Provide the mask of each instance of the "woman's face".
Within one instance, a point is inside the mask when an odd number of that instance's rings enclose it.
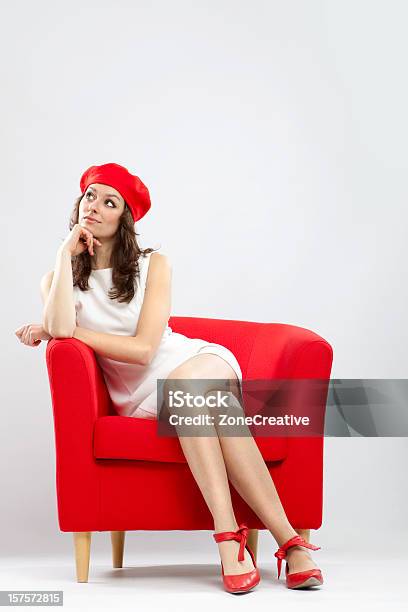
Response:
[[[78,223],[89,230],[97,238],[114,236],[119,226],[119,220],[124,210],[125,204],[124,199],[116,189],[108,185],[95,183],[88,186],[80,202],[79,211]],[[87,219],[88,215],[91,219]]]

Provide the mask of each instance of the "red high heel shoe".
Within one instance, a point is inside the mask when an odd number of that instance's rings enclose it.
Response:
[[[217,543],[228,540],[235,540],[240,542],[240,546],[237,560],[242,561],[245,559],[244,554],[244,549],[246,548],[250,554],[254,565],[254,569],[247,573],[235,575],[225,575],[222,562],[221,562],[223,582],[225,590],[231,593],[236,593],[247,592],[256,586],[260,581],[260,576],[253,553],[247,544],[248,528],[243,522],[236,531],[214,533],[213,536]]]
[[[295,588],[315,586],[323,584],[323,579],[321,569],[317,568],[289,574],[288,563],[287,561],[285,566],[286,574],[286,584],[288,588]],[[278,559],[277,563],[278,567],[278,580],[280,575],[282,560],[286,558],[286,551],[293,546],[302,546],[314,550],[322,548],[306,542],[301,536],[298,535],[293,537],[281,546],[278,549],[274,556]]]

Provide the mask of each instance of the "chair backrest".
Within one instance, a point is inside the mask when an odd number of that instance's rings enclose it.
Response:
[[[200,338],[208,341],[221,344],[233,352],[239,362],[244,379],[246,377],[249,364],[254,345],[255,339],[259,332],[260,327],[265,324],[256,322],[222,319],[195,317],[172,316],[169,321],[169,325],[174,332],[180,333],[192,338]]]

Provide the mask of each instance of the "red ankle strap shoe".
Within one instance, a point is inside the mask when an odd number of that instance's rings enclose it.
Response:
[[[217,543],[228,540],[235,540],[240,542],[240,546],[237,560],[242,561],[245,559],[244,554],[244,549],[246,548],[250,554],[255,568],[251,571],[243,574],[233,575],[224,575],[224,570],[222,562],[221,563],[223,581],[225,590],[231,593],[236,593],[247,592],[256,586],[260,581],[260,576],[253,553],[247,544],[248,528],[243,522],[236,531],[214,533],[213,536]]]
[[[323,584],[323,579],[321,570],[317,568],[289,574],[288,564],[286,561],[286,584],[288,588],[297,588],[313,586],[317,586]],[[277,563],[278,569],[278,580],[280,575],[282,560],[286,558],[286,551],[293,546],[302,546],[314,550],[322,548],[309,543],[305,539],[298,535],[288,540],[288,541],[279,547],[274,556],[278,559]]]

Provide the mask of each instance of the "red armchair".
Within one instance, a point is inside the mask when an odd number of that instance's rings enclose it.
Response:
[[[157,435],[157,421],[119,416],[113,409],[101,370],[92,349],[76,338],[50,339],[47,345],[46,356],[54,418],[56,454],[56,482],[59,526],[62,532],[74,532],[77,582],[88,582],[91,535],[92,531],[111,531],[113,567],[122,567],[125,530],[213,530],[212,517],[190,470],[177,437],[162,437]],[[312,331],[286,324],[173,316],[168,323],[174,331],[225,345],[234,352],[241,366],[244,380],[291,378],[322,379],[327,385],[320,410],[325,410],[333,353],[329,343]],[[323,454],[323,436],[310,437],[254,437],[272,476],[289,520],[298,533],[308,540],[311,529],[320,528],[322,521]],[[237,522],[245,521],[250,529],[249,543],[256,556],[258,532],[264,525],[231,485],[231,493]],[[296,468],[301,464],[308,478],[303,478]],[[149,493],[140,497],[140,490]]]

